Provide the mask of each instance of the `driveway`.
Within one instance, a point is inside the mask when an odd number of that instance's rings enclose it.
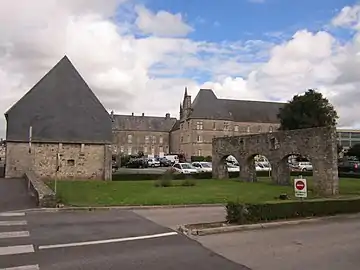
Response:
[[[36,207],[36,202],[34,198],[30,195],[27,189],[26,183],[24,179],[8,179],[0,178],[0,212],[27,209]]]
[[[168,228],[163,227],[144,218],[131,211],[123,210],[85,212],[83,211],[46,213],[42,212],[14,213],[14,216],[0,214],[0,269],[35,270],[76,270],[120,269],[133,270],[137,269],[164,270],[172,269],[177,270],[189,269],[210,270],[226,269],[231,270],[244,270],[248,268],[224,258],[202,246],[198,243]]]

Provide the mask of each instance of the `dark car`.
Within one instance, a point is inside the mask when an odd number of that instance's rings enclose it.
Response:
[[[338,171],[341,172],[347,172],[360,173],[360,162],[357,160],[347,159],[343,159],[338,161]]]
[[[165,158],[159,158],[158,161],[160,162],[160,166],[163,167],[168,167],[172,166],[172,162],[169,160]]]
[[[146,168],[148,167],[148,163],[146,159],[142,158],[135,158],[130,160],[128,161],[130,162],[126,163],[126,167],[129,168]]]

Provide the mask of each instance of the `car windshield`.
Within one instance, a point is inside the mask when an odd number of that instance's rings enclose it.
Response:
[[[195,167],[187,163],[183,163],[185,164],[181,164],[181,167],[184,169],[194,169]]]
[[[212,164],[210,163],[200,163],[203,168],[211,168],[212,166]]]

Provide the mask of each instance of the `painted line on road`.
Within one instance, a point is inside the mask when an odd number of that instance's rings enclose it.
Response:
[[[22,266],[7,268],[1,268],[0,270],[40,270],[39,265],[25,265],[27,266]]]
[[[17,246],[14,246],[0,247],[0,255],[11,255],[15,254],[30,253],[34,252],[34,248],[33,245],[21,245]]]
[[[27,221],[23,220],[17,221],[13,220],[15,221],[0,221],[0,226],[10,226],[23,225],[27,225]]]
[[[28,231],[12,231],[10,232],[0,232],[0,239],[3,238],[10,238],[25,237],[29,237],[30,235]]]
[[[164,237],[178,235],[178,233],[176,232],[170,232],[168,233],[157,234],[132,237],[123,238],[111,239],[104,240],[90,241],[73,243],[61,244],[51,245],[47,245],[39,246],[39,250],[44,249],[52,249],[56,248],[73,247],[89,245],[103,244],[121,242],[131,241],[140,240],[150,239]]]
[[[12,217],[25,216],[25,213],[23,212],[10,213],[12,212],[8,213],[0,213],[0,217]]]

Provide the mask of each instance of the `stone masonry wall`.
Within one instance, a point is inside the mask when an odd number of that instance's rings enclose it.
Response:
[[[228,176],[224,165],[225,159],[228,155],[233,155],[238,161],[240,165],[240,177],[246,181],[256,181],[256,175],[253,157],[258,154],[266,156],[270,163],[272,168],[272,177],[273,181],[279,184],[290,184],[290,171],[287,162],[288,155],[300,155],[309,158],[313,166],[313,175],[315,188],[318,193],[329,195],[338,194],[338,188],[337,151],[336,129],[325,127],[321,128],[304,129],[252,135],[225,137],[213,139],[213,147],[212,151],[213,157],[213,177],[218,178],[223,178]]]
[[[109,168],[111,168],[111,160],[105,154],[108,147],[104,145],[80,144],[66,144],[44,143],[32,143],[31,152],[29,154],[29,145],[26,143],[17,143],[9,142],[8,145],[6,169],[6,177],[22,177],[27,170],[31,169],[38,177],[46,179],[52,179],[56,177],[59,179],[109,179]],[[60,158],[59,163],[56,159],[59,152]],[[57,165],[59,165],[59,169],[57,173]]]

